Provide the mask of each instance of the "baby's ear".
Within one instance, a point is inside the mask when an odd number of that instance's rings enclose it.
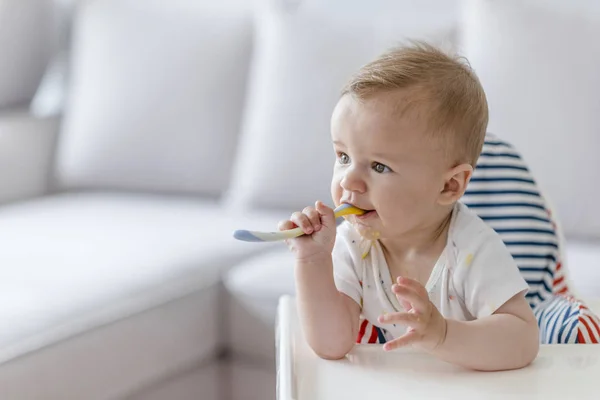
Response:
[[[439,203],[443,205],[449,205],[454,203],[462,197],[465,191],[473,173],[473,167],[469,164],[461,164],[455,167],[454,167],[447,172],[445,177],[443,190],[440,192]]]

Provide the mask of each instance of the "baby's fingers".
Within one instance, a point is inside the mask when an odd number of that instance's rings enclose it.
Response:
[[[292,214],[291,219],[292,222],[302,229],[303,232],[308,235],[313,233],[314,230],[312,225],[308,217],[304,214],[300,212],[296,212]]]
[[[390,341],[384,344],[383,349],[386,351],[391,351],[399,348],[405,346],[410,345],[420,340],[420,335],[415,331],[411,331],[396,339]]]
[[[403,285],[395,284],[391,286],[393,293],[397,296],[398,300],[403,304],[409,303],[412,309],[414,309],[419,312],[424,312],[427,308],[430,299],[421,297],[420,294],[411,288]]]
[[[289,220],[284,220],[286,221],[280,221],[278,225],[278,228],[280,231],[293,229],[297,227],[293,222]]]
[[[314,208],[310,207],[306,207],[303,211],[303,215],[304,213],[308,218],[312,225],[315,231],[319,231],[321,227],[321,218],[319,212]]]
[[[383,324],[399,324],[408,326],[416,330],[421,330],[425,328],[425,324],[421,316],[417,314],[411,313],[393,313],[389,314],[386,314],[379,317],[378,321]]]

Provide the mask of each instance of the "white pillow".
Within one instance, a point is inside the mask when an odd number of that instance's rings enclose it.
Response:
[[[64,130],[61,136],[57,164],[57,175],[60,185],[67,188],[120,189],[183,192],[198,194],[219,195],[228,183],[239,130],[251,50],[252,26],[251,9],[241,0],[230,0],[211,2],[180,0],[98,0],[82,3],[76,17],[73,41],[71,76]]]
[[[600,238],[600,213],[597,202],[600,197],[600,187],[597,183],[600,161],[598,157],[600,116],[600,47],[597,42],[600,35],[600,3],[575,1],[472,0],[464,3],[463,47],[465,53],[480,77],[488,97],[490,108],[490,131],[513,143],[528,161],[533,174],[555,205],[567,237]]]
[[[343,6],[333,10],[302,1],[297,7],[285,7],[286,1],[280,0],[271,2],[257,14],[255,47],[243,134],[239,149],[234,177],[228,199],[231,206],[250,209],[264,207],[294,210],[313,204],[318,198],[331,205],[330,182],[334,159],[329,130],[331,114],[346,80],[364,64],[407,37],[425,39],[449,48],[457,16],[453,13],[430,13],[420,7],[414,8],[409,1],[394,2],[394,6],[377,7],[377,3],[361,3],[362,11],[356,4]],[[457,5],[452,2],[434,2],[444,9]]]

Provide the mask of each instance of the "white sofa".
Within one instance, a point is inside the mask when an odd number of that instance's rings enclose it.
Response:
[[[275,397],[274,319],[278,296],[294,293],[291,256],[282,244],[249,244],[232,240],[234,228],[271,229],[289,213],[319,198],[326,200],[332,155],[328,142],[328,120],[340,86],[355,69],[404,36],[426,38],[447,47],[461,47],[471,58],[489,92],[492,114],[491,127],[501,136],[516,143],[548,191],[565,226],[570,276],[582,297],[600,296],[600,218],[588,197],[599,190],[586,179],[600,166],[594,152],[597,99],[594,90],[583,91],[590,103],[586,113],[546,91],[542,103],[533,89],[543,89],[572,64],[552,51],[555,36],[539,57],[555,56],[556,72],[538,73],[536,55],[529,53],[528,78],[513,70],[523,55],[520,35],[528,38],[521,12],[538,13],[537,9],[522,10],[517,2],[427,0],[422,2],[378,0],[366,6],[339,1],[260,1],[224,0],[219,2],[132,0],[55,1],[62,11],[76,3],[69,45],[60,42],[65,30],[55,28],[44,0],[5,0],[27,17],[10,26],[1,24],[7,17],[0,6],[0,54],[18,54],[11,69],[0,69],[0,305],[0,399],[267,399]],[[566,14],[550,5],[544,7],[538,42],[557,25],[583,13]],[[569,122],[577,116],[577,139],[572,151],[561,152],[561,164],[547,154],[567,148]],[[538,86],[515,99],[516,86],[537,78]],[[22,30],[29,23],[29,41],[11,41],[13,29]],[[498,33],[499,15],[513,22],[510,32]],[[575,78],[585,90],[591,67]],[[598,53],[588,52],[581,56],[600,64]],[[517,112],[533,105],[537,114]],[[576,32],[565,43],[580,39]]]

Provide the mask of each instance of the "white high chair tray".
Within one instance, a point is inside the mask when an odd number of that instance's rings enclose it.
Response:
[[[600,399],[600,345],[542,345],[537,359],[529,366],[520,370],[496,372],[477,372],[455,366],[413,349],[404,349],[386,354],[379,345],[357,345],[345,359],[337,361],[327,361],[316,356],[305,341],[300,328],[294,300],[290,297],[282,297],[279,304],[277,328],[277,400],[344,400],[385,398],[406,399],[529,399]]]

